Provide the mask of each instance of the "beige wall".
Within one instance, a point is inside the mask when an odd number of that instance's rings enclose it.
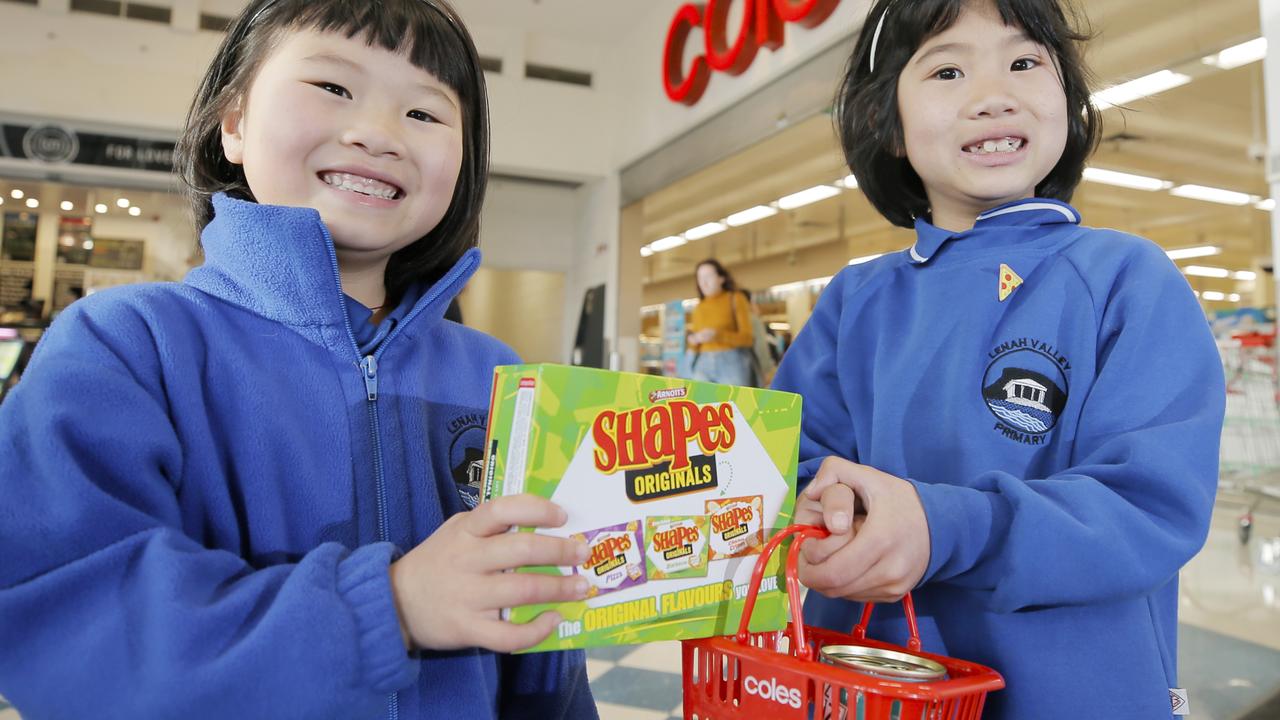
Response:
[[[499,338],[512,347],[525,362],[563,362],[562,349],[563,333],[576,323],[566,323],[562,317],[564,305],[565,274],[561,272],[505,270],[482,267],[469,282],[459,299],[465,325]]]

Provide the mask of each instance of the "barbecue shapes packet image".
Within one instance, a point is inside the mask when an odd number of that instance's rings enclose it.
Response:
[[[802,398],[791,393],[552,364],[502,366],[495,370],[484,463],[484,499],[527,492],[550,499],[567,510],[567,524],[556,529],[513,528],[512,532],[535,532],[581,539],[589,546],[589,559],[577,567],[525,567],[517,572],[584,576],[590,584],[589,596],[581,601],[507,608],[502,617],[523,624],[546,610],[557,610],[563,619],[555,632],[530,652],[726,635],[736,631],[751,575],[764,542],[793,519]],[[780,552],[769,561],[750,627],[758,632],[784,628],[787,613]]]
[[[682,516],[678,517],[650,517],[646,519],[646,564],[648,577],[652,579],[665,579],[707,576],[708,549],[707,520],[706,516]]]

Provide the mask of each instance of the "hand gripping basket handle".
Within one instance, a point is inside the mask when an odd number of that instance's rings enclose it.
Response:
[[[813,660],[813,649],[806,643],[800,596],[800,584],[798,578],[798,564],[800,545],[809,538],[823,538],[831,534],[825,528],[811,525],[792,525],[775,534],[764,547],[755,564],[735,640],[741,644],[748,644],[748,626],[767,564],[774,551],[784,540],[793,535],[797,536],[789,550],[785,569],[787,590],[793,617],[791,624],[792,634],[792,649],[796,656],[805,660]],[[909,593],[903,597],[904,613],[907,620],[910,635],[908,646],[913,651],[920,651],[921,645],[912,599]],[[853,636],[860,640],[865,639],[866,629],[874,603],[865,603],[860,621],[853,631]]]

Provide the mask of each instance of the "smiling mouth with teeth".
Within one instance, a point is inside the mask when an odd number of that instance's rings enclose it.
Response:
[[[991,139],[987,140],[982,143],[969,146],[963,149],[965,152],[981,155],[997,153],[1010,153],[1015,152],[1023,146],[1025,141],[1022,138],[1010,137],[998,139]]]
[[[320,174],[320,179],[329,185],[338,189],[387,200],[394,200],[403,197],[403,192],[400,188],[385,182],[348,173],[338,172],[326,172]]]

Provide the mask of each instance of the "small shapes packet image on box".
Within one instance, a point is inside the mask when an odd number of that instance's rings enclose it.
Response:
[[[644,541],[639,521],[631,521],[581,533],[575,533],[571,536],[587,543],[589,550],[588,560],[576,568],[576,572],[586,578],[590,584],[588,598],[642,584],[646,581],[646,566],[643,554]]]
[[[537,604],[504,609],[503,619],[522,624],[551,609],[563,617],[555,632],[529,652],[708,637],[736,632],[748,586],[762,542],[793,521],[802,398],[791,393],[552,364],[501,366],[495,370],[485,450],[483,500],[524,493],[545,497],[566,510],[567,520],[561,528],[513,528],[511,532],[532,532],[563,537],[577,536],[589,544],[591,559],[579,567],[523,567],[515,572],[568,576],[581,573],[591,584],[590,597],[574,602]],[[769,560],[750,626],[755,633],[782,629],[787,621],[782,551]],[[725,527],[718,540],[712,523],[716,516]]]
[[[765,542],[763,520],[763,497],[758,496],[732,498],[706,501],[706,509],[711,527],[710,540],[710,559],[714,560],[759,554]]]
[[[647,517],[645,524],[647,577],[654,580],[694,577],[706,577],[708,570],[707,516],[684,516],[680,517]]]

